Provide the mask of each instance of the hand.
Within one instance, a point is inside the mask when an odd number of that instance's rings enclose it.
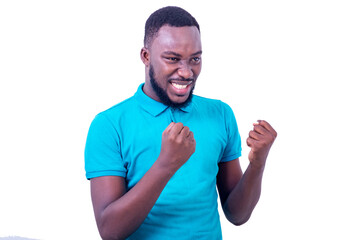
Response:
[[[161,162],[163,167],[164,166],[172,171],[176,172],[191,156],[195,151],[196,143],[194,137],[193,132],[191,132],[189,128],[185,126],[181,123],[176,123],[172,122],[164,131],[162,135],[162,142],[160,155],[158,160],[163,162]]]
[[[272,128],[270,124],[263,120],[259,120],[258,122],[253,124],[254,128],[251,132],[250,130],[249,136],[247,140],[247,144],[251,149],[249,156],[249,160],[252,165],[259,168],[264,168],[267,156],[274,141],[277,136],[277,132]]]

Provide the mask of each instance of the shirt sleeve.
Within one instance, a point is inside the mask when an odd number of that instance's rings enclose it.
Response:
[[[220,161],[221,162],[225,162],[233,160],[241,156],[241,140],[235,116],[230,106],[224,103],[223,102],[224,110],[224,114],[225,126],[227,134],[227,143],[222,157]]]
[[[86,142],[85,151],[85,164],[86,178],[89,179],[102,176],[118,176],[125,177],[127,172],[122,159],[120,148],[120,141],[118,132],[113,124],[104,113],[101,113],[95,117],[90,126]]]

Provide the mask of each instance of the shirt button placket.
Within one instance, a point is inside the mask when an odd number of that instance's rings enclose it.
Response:
[[[169,110],[170,114],[170,116],[171,122],[175,122],[176,124],[175,113],[175,109],[174,108],[170,108],[170,112]]]

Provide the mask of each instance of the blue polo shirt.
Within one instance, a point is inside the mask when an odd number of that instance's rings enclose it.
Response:
[[[204,98],[194,95],[190,104],[184,108],[174,109],[152,99],[143,92],[141,84],[134,96],[97,115],[90,126],[85,149],[85,163],[86,177],[89,179],[102,176],[119,176],[125,178],[129,191],[141,179],[157,159],[160,153],[163,132],[171,122],[180,122],[189,127],[194,134],[196,142],[196,151],[185,164],[173,175],[145,220],[135,233],[127,239],[155,239],[153,240],[174,239],[218,240],[222,238],[217,202],[216,179],[218,171],[218,163],[234,160],[241,155],[241,142],[234,114],[229,106],[221,101]]]

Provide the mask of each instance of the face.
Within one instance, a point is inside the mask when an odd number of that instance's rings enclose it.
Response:
[[[150,97],[171,107],[180,107],[185,105],[190,101],[197,78],[201,70],[201,48],[200,33],[196,27],[177,27],[163,26],[159,31],[149,48],[143,48],[141,54],[142,59],[146,67],[146,79],[143,91]]]
[[[150,82],[152,89],[155,93],[159,100],[161,102],[164,104],[173,108],[177,108],[186,107],[190,102],[192,98],[192,95],[195,85],[192,87],[188,97],[187,98],[184,102],[175,102],[171,100],[165,89],[164,89],[159,85],[157,80],[155,79],[154,74],[153,66],[151,65],[150,64],[149,74]],[[193,81],[192,79],[188,79],[188,81]]]

